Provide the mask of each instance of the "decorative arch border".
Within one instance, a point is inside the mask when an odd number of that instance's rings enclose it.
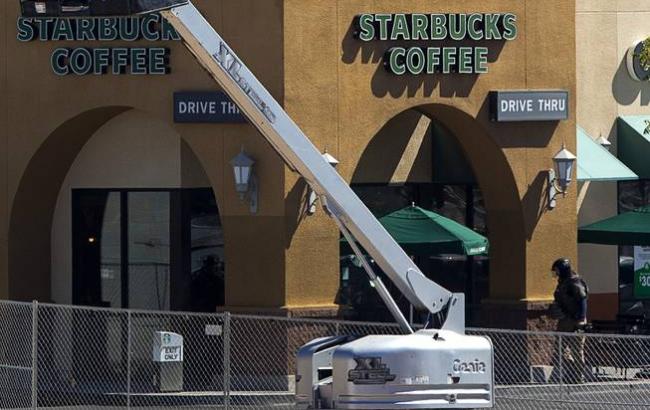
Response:
[[[448,130],[456,139],[463,151],[472,169],[483,195],[488,216],[487,221],[490,243],[490,298],[499,299],[516,299],[525,294],[526,282],[526,223],[517,183],[510,164],[502,148],[476,118],[461,109],[445,104],[421,104],[402,109],[394,114],[391,119],[409,110],[414,110],[436,122]],[[358,166],[365,161],[359,161],[352,173],[357,174]],[[380,124],[374,135],[376,136],[385,124]]]
[[[10,214],[8,242],[8,297],[13,300],[26,301],[36,300],[51,301],[51,232],[56,202],[67,173],[85,144],[100,128],[113,119],[136,107],[124,106],[107,106],[87,110],[65,121],[52,131],[31,158],[21,177],[12,205]],[[194,152],[196,159],[200,162],[200,157]],[[214,195],[218,198],[217,193],[213,187]],[[189,148],[193,145],[186,141]]]

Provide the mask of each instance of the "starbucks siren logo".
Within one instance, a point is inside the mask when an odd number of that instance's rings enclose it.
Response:
[[[626,58],[627,62],[627,66],[630,76],[637,81],[650,81],[650,36],[644,40],[629,48]]]

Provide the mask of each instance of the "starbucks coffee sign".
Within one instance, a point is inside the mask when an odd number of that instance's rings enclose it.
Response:
[[[412,75],[441,73],[480,74],[488,72],[488,56],[489,50],[484,41],[480,46],[471,43],[487,40],[492,41],[510,41],[516,39],[518,30],[516,14],[508,13],[478,13],[466,14],[361,14],[355,20],[356,29],[355,34],[357,39],[363,42],[383,41],[393,43],[385,52],[384,63],[387,70],[396,75]],[[457,46],[454,42],[464,42]],[[444,46],[438,43],[445,41]],[[413,44],[406,47],[405,43]]]
[[[45,42],[57,42],[62,46],[53,50],[50,59],[51,68],[54,73],[62,76],[71,74],[78,75],[130,74],[137,75],[163,75],[169,73],[169,49],[164,47],[127,47],[129,43],[140,41],[152,42],[179,41],[181,37],[159,13],[135,17],[101,18],[19,18],[17,22],[17,39],[22,42],[40,41]],[[118,42],[122,42],[119,47],[105,47],[73,46],[73,42],[96,43]]]

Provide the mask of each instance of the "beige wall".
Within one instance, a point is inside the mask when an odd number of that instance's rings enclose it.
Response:
[[[617,141],[616,118],[621,115],[642,114],[650,115],[650,83],[635,82],[629,77],[625,64],[625,55],[629,47],[650,35],[650,3],[641,1],[619,0],[576,0],[577,61],[578,123],[593,139],[601,135],[608,137],[613,144],[611,152],[615,154]],[[618,292],[618,252],[616,246],[588,245],[579,245],[580,273],[588,279],[592,293],[608,294],[610,299],[615,299]],[[579,214],[579,225],[583,225],[615,215],[617,211],[617,188],[615,182],[597,182],[589,184],[586,197]],[[616,301],[608,301],[611,306],[616,307]]]

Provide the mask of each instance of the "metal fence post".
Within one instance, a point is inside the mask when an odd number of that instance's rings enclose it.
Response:
[[[564,382],[563,371],[563,358],[564,354],[563,347],[563,341],[561,333],[559,336],[559,350],[558,354],[559,366],[560,390],[561,391],[563,391]]]
[[[37,410],[38,406],[38,356],[38,302],[33,300],[32,307],[32,355],[31,394],[32,408]]]
[[[223,331],[224,345],[224,367],[223,371],[224,407],[227,410],[230,408],[230,379],[231,377],[230,372],[231,360],[230,353],[231,333],[230,322],[231,316],[229,312],[225,312],[224,317],[224,327]]]
[[[127,367],[126,371],[127,375],[126,385],[127,403],[127,408],[131,408],[131,376],[132,354],[131,350],[132,342],[132,319],[131,312],[129,309],[127,312],[127,346],[126,350],[127,358]]]

